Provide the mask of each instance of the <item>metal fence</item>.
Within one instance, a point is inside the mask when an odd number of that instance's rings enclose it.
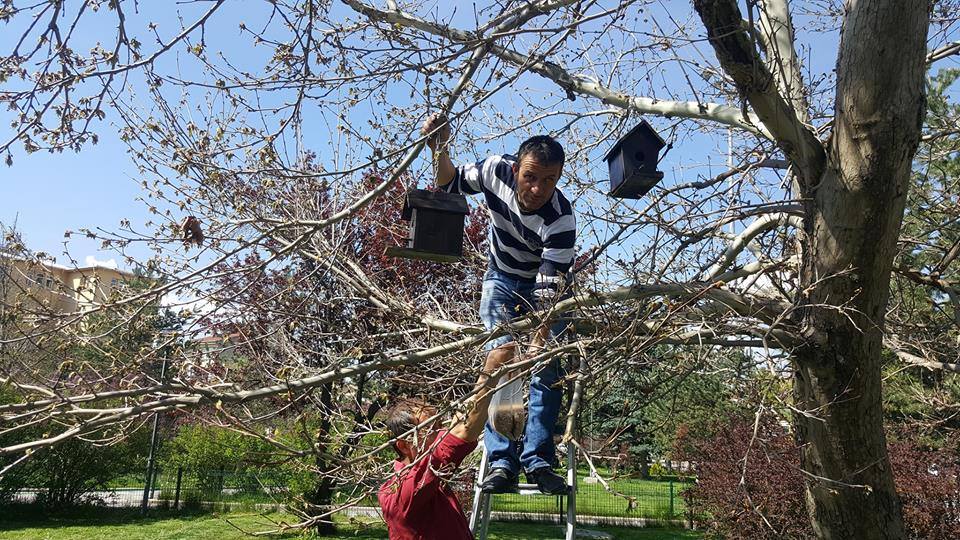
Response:
[[[632,476],[619,476],[602,482],[587,475],[585,470],[578,476],[577,497],[577,514],[583,516],[622,518],[637,518],[654,521],[671,522],[691,520],[682,493],[693,481],[688,478],[667,477],[646,479]],[[286,479],[281,476],[262,472],[192,471],[180,468],[161,470],[149,496],[154,503],[178,508],[189,507],[200,503],[279,504],[289,501],[290,492]],[[503,494],[493,498],[492,511],[516,514],[557,514],[563,512],[564,498],[552,496],[526,496]],[[467,473],[464,481],[455,486],[465,509],[469,508],[472,495],[472,474]],[[361,506],[377,506],[376,498],[371,496],[361,502]],[[344,492],[357,493],[356,488]]]
[[[292,500],[289,478],[280,473],[266,471],[192,470],[181,468],[165,468],[157,471],[148,493],[148,504],[152,507],[187,509],[213,506],[220,507],[259,507],[263,505],[282,505]],[[606,480],[606,485],[588,476],[586,471],[579,471],[577,491],[577,513],[579,517],[592,517],[594,522],[626,525],[642,522],[657,522],[677,525],[689,523],[694,518],[688,513],[682,492],[693,480],[673,477],[645,479],[629,476],[621,476]],[[565,498],[545,495],[524,496],[502,493],[491,500],[495,518],[545,520],[564,513]],[[141,504],[144,491],[143,478],[128,477],[114,489],[93,492],[87,495],[88,502],[117,507],[135,507]],[[472,494],[474,469],[468,469],[454,487],[465,510],[470,510]],[[372,494],[359,504],[361,513],[374,514],[377,506],[376,498]],[[32,502],[40,491],[27,489],[19,492],[15,498],[21,502]],[[343,497],[335,496],[335,504],[355,495],[359,489],[342,488]],[[376,486],[366,486],[366,491],[373,492]]]
[[[627,518],[637,518],[654,521],[672,521],[685,520],[689,518],[682,492],[691,482],[674,478],[656,479],[646,479],[622,477],[607,481],[605,485],[588,477],[580,476],[578,480],[576,499],[578,516],[589,516]],[[563,513],[564,497],[505,495],[497,495],[492,500],[492,511],[522,513]]]
[[[222,470],[190,470],[180,467],[160,470],[156,475],[149,497],[152,505],[166,506],[174,508],[187,508],[196,507],[204,503],[214,503],[249,504],[284,504],[289,498],[289,487],[284,475],[265,472],[237,472]]]

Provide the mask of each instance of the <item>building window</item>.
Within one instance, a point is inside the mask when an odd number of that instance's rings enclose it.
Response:
[[[48,276],[46,278],[46,287],[48,290],[52,290],[53,286],[53,281],[52,277]]]
[[[112,289],[116,289],[118,285],[119,282],[117,278],[113,278],[112,280],[111,278],[111,287]]]

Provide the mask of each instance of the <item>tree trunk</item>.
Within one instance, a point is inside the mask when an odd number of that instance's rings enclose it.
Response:
[[[650,452],[647,450],[641,450],[639,454],[639,471],[641,478],[645,479],[649,479],[650,475]]]
[[[837,66],[838,79],[833,133],[827,148],[827,168],[809,191],[803,241],[802,298],[802,329],[811,342],[796,352],[795,393],[797,431],[802,450],[801,465],[807,476],[806,499],[814,529],[820,538],[905,538],[904,523],[886,450],[881,397],[881,352],[884,317],[888,299],[891,268],[902,220],[913,159],[919,140],[925,104],[924,86],[926,39],[929,15],[927,2],[886,1],[848,2]]]
[[[774,82],[787,80],[782,74],[771,73],[780,63],[762,61],[751,35],[744,30],[737,0],[694,0],[722,66],[793,164],[805,210],[804,229],[799,242],[802,253],[801,290],[797,313],[806,344],[794,352],[797,435],[802,448],[801,466],[806,475],[806,499],[814,530],[820,538],[905,538],[904,524],[886,450],[882,411],[880,362],[884,316],[888,298],[891,267],[902,219],[913,158],[918,144],[925,105],[924,86],[926,42],[930,7],[927,1],[847,0],[837,65],[837,90],[833,131],[826,148],[805,123],[803,111],[793,112],[798,102],[776,90]],[[784,32],[777,43],[784,57],[790,59],[788,9],[777,9],[768,25],[773,30],[777,19]],[[780,8],[787,8],[787,2],[764,2]]]
[[[320,507],[325,511],[327,507],[333,503],[334,488],[333,481],[330,475],[326,474],[330,468],[328,461],[328,446],[330,427],[330,411],[332,411],[332,390],[330,384],[324,384],[320,390],[320,409],[321,419],[315,436],[313,449],[318,478],[316,483],[311,491],[305,495],[305,501],[314,506],[309,509],[310,513]],[[318,521],[315,525],[314,529],[316,533],[321,535],[334,533],[337,529],[331,521]]]

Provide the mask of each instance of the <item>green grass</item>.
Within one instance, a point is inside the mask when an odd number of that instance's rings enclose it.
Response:
[[[4,518],[0,522],[0,540],[79,540],[96,539],[119,540],[203,540],[214,538],[218,540],[238,540],[251,538],[246,533],[275,529],[279,523],[295,523],[295,518],[289,514],[275,513],[179,514],[154,510],[148,517],[141,517],[136,511],[127,509],[79,509],[57,516],[48,516],[31,507],[0,508]],[[489,539],[494,540],[549,540],[564,538],[560,526],[522,523],[491,523]],[[267,537],[277,539],[300,538],[337,540],[386,538],[386,530],[382,522],[344,521],[337,521],[340,531],[337,535],[320,537],[310,533],[291,532]],[[654,528],[636,529],[605,527],[586,527],[607,532],[618,540],[688,540],[699,539],[700,535],[693,531]]]
[[[686,505],[680,493],[688,484],[678,481],[672,482],[659,480],[644,480],[627,477],[610,479],[609,483],[613,489],[628,496],[632,501],[609,493],[599,483],[589,484],[584,481],[589,472],[579,470],[578,481],[578,514],[583,515],[654,519],[659,520],[686,519]],[[195,487],[185,487],[180,498],[186,505],[198,500],[226,503],[242,503],[245,509],[253,509],[257,503],[269,504],[281,501],[285,498],[281,493],[271,495],[256,488],[234,493],[203,493]],[[547,513],[559,513],[556,497],[540,496],[499,495],[494,498],[493,509],[497,511]],[[165,486],[158,494],[159,498],[173,501],[174,496],[173,486]],[[377,506],[377,499],[372,495],[360,501],[359,506]],[[605,470],[600,470],[604,478],[611,478]],[[345,502],[348,498],[344,495],[338,502]]]
[[[583,471],[578,477],[577,514],[582,515],[628,517],[662,519],[684,519],[686,515],[686,506],[679,492],[687,485],[680,482],[673,482],[673,496],[671,497],[671,482],[622,478],[607,481],[612,489],[635,499],[632,503],[625,498],[616,496],[606,491],[602,485],[584,483],[587,472]],[[493,510],[519,512],[558,512],[556,499],[552,497],[509,495],[497,495],[493,502]]]
[[[148,517],[141,517],[136,511],[125,509],[74,510],[61,515],[43,516],[28,508],[25,515],[18,512],[19,508],[12,512],[8,509],[3,510],[5,517],[0,523],[0,540],[75,540],[96,539],[125,540],[169,539],[186,540],[203,540],[213,538],[228,540],[250,538],[229,523],[248,531],[261,531],[275,528],[273,521],[292,517],[278,514],[266,514],[262,516],[254,513],[216,514],[153,512]],[[271,538],[301,538],[297,532]]]

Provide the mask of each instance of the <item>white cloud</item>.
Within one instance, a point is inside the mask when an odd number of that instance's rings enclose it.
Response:
[[[211,313],[216,307],[209,300],[191,295],[187,296],[182,296],[176,291],[169,291],[162,297],[160,302],[161,306],[169,308],[175,311],[187,310],[196,315],[203,315]]]
[[[163,295],[160,301],[160,305],[163,307],[179,307],[185,305],[186,302],[179,297],[175,291],[170,291]]]
[[[101,267],[113,269],[115,270],[118,269],[118,265],[115,259],[112,258],[104,261],[97,260],[95,256],[89,255],[85,257],[85,265],[89,267]]]

